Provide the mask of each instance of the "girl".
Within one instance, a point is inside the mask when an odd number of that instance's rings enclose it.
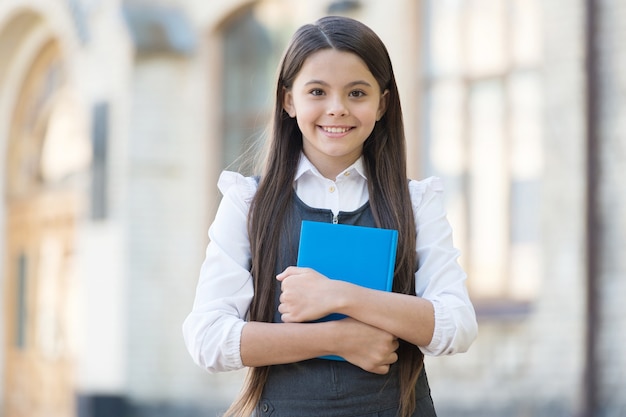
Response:
[[[438,355],[465,352],[477,334],[475,314],[464,285],[466,276],[456,261],[459,252],[452,247],[451,230],[445,217],[438,180],[410,181],[406,178],[405,142],[399,97],[389,56],[381,40],[365,25],[345,17],[326,17],[295,32],[282,60],[277,84],[274,117],[266,163],[259,178],[245,177],[232,172],[223,172],[218,184],[224,196],[209,232],[210,241],[202,267],[194,306],[183,327],[186,346],[196,362],[211,373],[250,367],[241,395],[225,414],[229,416],[403,416],[435,416],[423,362],[423,353]],[[300,224],[303,219],[396,229],[400,233],[392,293],[378,291],[327,278],[313,270],[295,267]],[[339,321],[311,322],[333,312],[349,316]],[[317,359],[325,355],[339,355],[347,361]]]

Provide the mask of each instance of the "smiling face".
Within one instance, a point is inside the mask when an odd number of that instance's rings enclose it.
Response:
[[[360,157],[364,143],[372,131],[377,120],[381,118],[385,110],[387,92],[381,93],[380,87],[364,62],[356,54],[330,49],[324,49],[314,53],[306,59],[294,81],[291,89],[284,92],[283,108],[291,117],[295,117],[302,133],[303,151],[307,157],[325,177],[334,180],[339,173],[352,164]]]

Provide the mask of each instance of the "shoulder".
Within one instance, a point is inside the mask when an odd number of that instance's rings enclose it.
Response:
[[[413,209],[417,210],[428,201],[439,196],[443,193],[443,183],[441,179],[433,176],[422,180],[409,180],[409,190],[412,203]]]
[[[239,173],[231,171],[223,171],[220,175],[217,185],[221,193],[225,196],[230,196],[247,203],[250,203],[256,192],[258,185],[258,180],[254,177],[246,177]]]

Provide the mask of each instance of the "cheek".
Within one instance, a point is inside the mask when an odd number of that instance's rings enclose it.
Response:
[[[354,115],[358,115],[359,118],[365,122],[366,121],[374,120],[375,121],[379,113],[380,108],[379,107],[377,101],[369,100],[371,101],[361,103],[353,108],[352,111]]]
[[[317,106],[306,104],[302,105],[302,104],[297,107],[297,117],[298,123],[313,123],[320,117],[321,111]]]
[[[375,124],[377,120],[378,116],[378,111],[371,108],[368,108],[359,113],[358,115],[359,121],[360,119],[364,126],[373,127]]]
[[[314,121],[303,114],[298,114],[298,117],[296,117],[296,121],[299,129],[303,136],[310,136],[316,127]]]

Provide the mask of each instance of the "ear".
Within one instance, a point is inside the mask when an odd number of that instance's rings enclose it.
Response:
[[[389,90],[385,90],[382,94],[380,98],[379,106],[377,114],[376,121],[378,121],[382,118],[385,113],[387,109],[389,97]]]
[[[283,88],[283,108],[288,114],[291,118],[295,118],[296,116],[296,111],[295,107],[293,103],[293,96],[291,90],[289,90],[284,87]]]

